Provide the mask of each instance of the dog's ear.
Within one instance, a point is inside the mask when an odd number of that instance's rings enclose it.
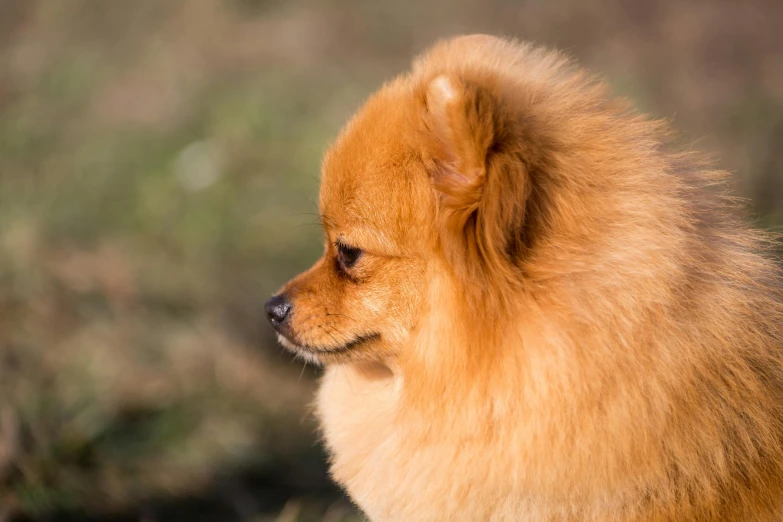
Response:
[[[426,92],[427,126],[434,140],[431,157],[431,172],[433,183],[442,196],[442,204],[466,217],[478,207],[486,174],[486,163],[487,153],[494,140],[493,110],[488,95],[456,78],[441,74],[429,82]]]
[[[481,268],[481,272],[507,273],[512,267],[524,241],[524,218],[526,203],[531,189],[526,165],[519,149],[519,132],[514,118],[515,108],[507,106],[502,96],[486,81],[467,81],[454,75],[440,75],[429,81],[426,87],[425,131],[428,135],[425,162],[439,198],[445,247],[454,246],[452,254],[470,261],[473,268]]]

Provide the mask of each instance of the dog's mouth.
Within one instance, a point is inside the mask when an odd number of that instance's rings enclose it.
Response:
[[[296,342],[290,338],[282,334],[278,334],[278,340],[283,346],[297,354],[313,362],[319,363],[327,361],[338,361],[346,358],[353,354],[357,349],[367,344],[380,339],[380,333],[371,333],[357,336],[342,345],[332,346],[315,346],[305,343]]]

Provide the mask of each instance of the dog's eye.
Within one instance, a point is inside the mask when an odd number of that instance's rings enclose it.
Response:
[[[350,247],[343,244],[339,243],[337,244],[338,254],[338,260],[341,265],[345,268],[351,268],[355,264],[362,254],[362,250],[358,248]]]

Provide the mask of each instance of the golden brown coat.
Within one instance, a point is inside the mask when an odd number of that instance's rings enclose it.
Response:
[[[696,155],[671,147],[666,125],[637,114],[556,52],[490,37],[472,36],[443,41],[415,61],[413,70],[381,88],[352,119],[324,159],[320,204],[327,238],[324,258],[283,289],[292,302],[289,331],[281,339],[292,349],[327,366],[316,404],[335,478],[373,521],[779,521],[783,496],[783,305],[780,272],[767,251],[771,241],[736,218],[736,204],[724,193],[723,176]],[[340,244],[362,249],[361,257],[349,270],[338,263]]]

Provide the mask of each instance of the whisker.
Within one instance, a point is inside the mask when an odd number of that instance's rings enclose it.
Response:
[[[319,216],[320,221],[324,227],[325,228],[334,228],[335,222],[330,217],[325,214],[321,213]]]
[[[303,223],[295,226],[294,228],[299,228],[307,226],[316,226],[320,227],[322,223],[318,222],[310,222],[308,223]]]
[[[358,322],[353,318],[347,315],[343,314],[335,313],[330,313],[328,312],[324,315],[328,316],[343,317],[349,320],[354,322]]]
[[[334,341],[337,346],[339,346],[343,344],[338,341],[330,331],[326,329],[323,325],[318,325],[319,329],[320,328],[330,336]],[[341,334],[335,330],[336,333]]]
[[[302,377],[304,372],[307,365],[307,360],[305,359],[303,359],[303,365],[302,370],[297,381],[297,383],[300,383]]]

